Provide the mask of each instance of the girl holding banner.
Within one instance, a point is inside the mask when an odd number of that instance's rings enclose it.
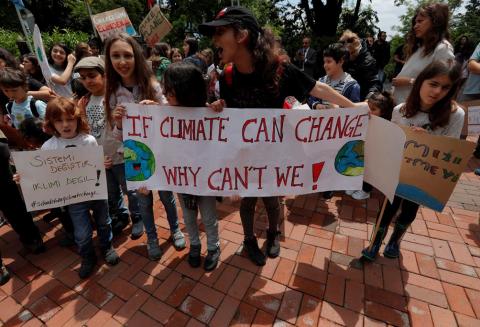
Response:
[[[212,36],[215,44],[219,51],[219,57],[224,64],[231,63],[224,71],[220,78],[220,95],[221,99],[211,104],[213,109],[219,111],[226,105],[233,108],[282,108],[286,97],[294,95],[297,99],[304,99],[309,94],[344,107],[351,107],[355,105],[326,84],[317,82],[289,63],[282,63],[274,53],[275,43],[274,37],[271,31],[261,28],[253,14],[248,9],[241,7],[227,7],[219,12],[213,21],[199,25],[199,31],[205,35]],[[254,234],[254,219],[257,197],[246,197],[241,200],[240,213],[245,237],[243,245],[249,257],[255,264],[261,266],[266,264],[265,254],[259,249],[257,239]],[[280,251],[278,226],[280,210],[279,197],[262,197],[267,212],[269,227],[267,231],[266,254],[273,258],[278,256]]]
[[[391,121],[399,125],[408,126],[417,132],[459,138],[462,130],[464,119],[464,111],[453,101],[460,81],[461,74],[459,66],[453,66],[446,62],[436,61],[426,67],[416,79],[411,92],[406,102],[398,105],[394,109]],[[381,212],[369,247],[362,251],[362,257],[372,262],[378,253],[389,226],[394,216],[401,206],[400,213],[396,221],[393,233],[384,251],[384,256],[390,258],[398,258],[400,253],[399,247],[401,239],[416,216],[419,205],[411,201],[395,196],[393,203],[387,203]]]

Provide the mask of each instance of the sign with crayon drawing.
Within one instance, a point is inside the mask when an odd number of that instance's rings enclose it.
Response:
[[[310,110],[250,109],[226,109],[218,114],[207,108],[162,107],[153,105],[126,104],[128,115],[124,118],[123,129],[125,169],[128,188],[135,189],[144,186],[150,189],[158,189],[198,195],[209,195],[272,196],[289,194],[294,195],[330,190],[352,190],[361,188],[364,168],[364,144],[368,122],[368,107],[314,111]]]
[[[172,28],[171,24],[163,14],[160,9],[159,5],[152,6],[152,8],[139,26],[139,31],[143,36],[147,44],[152,47],[158,42],[162,40],[164,36],[168,34]]]
[[[136,32],[129,18],[125,8],[121,7],[121,8],[114,9],[109,11],[97,14],[91,16],[92,21],[102,41],[105,41],[109,36],[124,32],[132,36],[136,36]]]
[[[11,152],[16,168],[21,177],[20,183],[26,206],[28,211],[52,208],[91,200],[108,199],[104,163],[103,146],[86,146],[84,147],[75,147],[58,150],[46,150]]]
[[[442,211],[454,189],[456,184],[466,167],[475,147],[474,143],[448,137],[436,136],[424,133],[413,132],[411,129],[403,127],[406,136],[405,149],[403,163],[401,168],[399,184],[396,191],[396,195],[440,212]]]

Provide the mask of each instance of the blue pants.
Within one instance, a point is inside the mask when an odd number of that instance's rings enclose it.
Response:
[[[111,246],[112,235],[111,224],[111,220],[108,211],[108,205],[107,200],[93,200],[80,203],[68,205],[68,210],[71,217],[74,228],[75,241],[79,249],[79,254],[84,257],[91,255],[94,250],[93,246],[92,237],[93,230],[90,218],[90,209],[93,213],[93,218],[96,224],[99,241],[102,252],[108,250]]]
[[[148,240],[153,240],[158,239],[155,225],[154,221],[153,204],[153,195],[151,191],[148,195],[144,195],[137,192],[138,201],[140,210],[140,214],[143,220]],[[159,196],[162,203],[164,205],[167,216],[167,219],[172,233],[176,232],[179,228],[178,218],[175,198],[173,192],[169,191],[158,191]]]

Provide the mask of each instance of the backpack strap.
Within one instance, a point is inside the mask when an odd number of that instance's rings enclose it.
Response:
[[[37,101],[36,99],[32,97],[30,101],[30,109],[34,117],[39,118],[40,115],[39,115],[36,105],[36,101]]]
[[[232,87],[233,83],[233,64],[228,64],[224,69],[224,71],[225,81],[228,87]]]

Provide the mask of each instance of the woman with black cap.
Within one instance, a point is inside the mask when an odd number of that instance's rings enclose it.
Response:
[[[301,101],[309,94],[344,107],[353,107],[353,103],[325,84],[316,81],[306,75],[293,65],[280,61],[274,51],[275,38],[270,31],[261,28],[253,14],[248,9],[241,7],[227,7],[219,12],[213,21],[199,25],[200,33],[213,37],[221,62],[228,64],[220,77],[220,99],[210,105],[215,110],[220,110],[225,106],[236,108],[282,108],[286,97],[294,96]],[[259,249],[253,226],[257,197],[246,197],[241,200],[240,213],[245,237],[244,246],[250,259],[259,266],[265,265],[266,261],[264,253]],[[279,197],[262,197],[267,212],[269,227],[267,231],[266,251],[268,256],[273,258],[279,256],[280,248],[278,239],[279,233],[277,227],[280,212]]]

